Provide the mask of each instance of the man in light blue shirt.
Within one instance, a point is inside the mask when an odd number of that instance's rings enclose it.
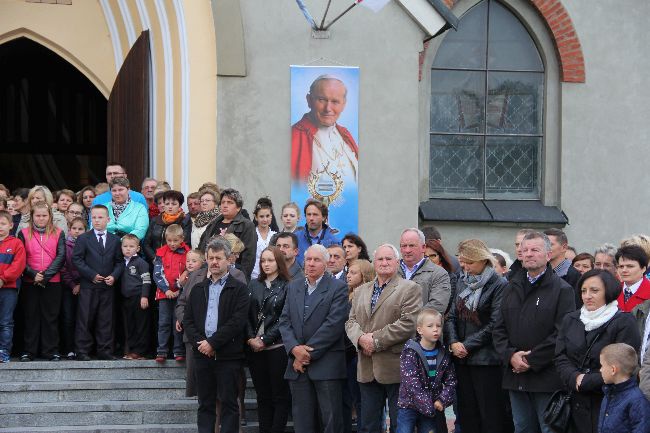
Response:
[[[118,177],[127,177],[126,171],[122,165],[118,163],[110,163],[106,168],[106,182],[110,184],[112,179]],[[107,205],[112,200],[111,191],[109,190],[95,197],[92,204],[93,206],[98,204]],[[129,198],[144,205],[147,210],[149,205],[143,195],[139,192],[133,190],[129,190]]]
[[[183,320],[183,326],[187,338],[193,345],[193,364],[197,379],[196,387],[199,405],[197,413],[198,433],[214,433],[216,421],[216,403],[218,395],[221,405],[220,428],[221,433],[239,433],[239,409],[237,400],[239,375],[244,362],[244,334],[249,308],[249,293],[246,284],[234,278],[229,272],[230,245],[222,239],[214,239],[209,242],[206,248],[206,260],[208,268],[207,279],[194,285],[188,297]]]

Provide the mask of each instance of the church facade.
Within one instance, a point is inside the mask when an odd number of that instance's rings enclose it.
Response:
[[[314,31],[294,1],[184,0],[7,0],[0,4],[0,51],[24,39],[44,47],[75,68],[107,103],[108,126],[92,136],[107,143],[104,159],[91,155],[78,159],[88,181],[102,177],[94,167],[111,157],[126,158],[129,171],[167,180],[187,194],[206,181],[239,188],[249,209],[261,195],[270,195],[277,209],[290,198],[291,170],[290,65],[359,67],[358,136],[359,232],[371,248],[385,241],[397,243],[403,227],[435,225],[443,232],[445,246],[454,253],[455,243],[470,236],[483,239],[491,246],[511,251],[515,231],[522,227],[564,227],[572,244],[580,251],[636,233],[646,232],[650,202],[645,186],[645,142],[650,134],[646,101],[650,95],[644,72],[648,65],[644,18],[650,6],[641,0],[622,4],[613,0],[392,0],[377,13],[357,5],[326,31]],[[32,170],[53,170],[43,181],[55,185],[58,176],[47,158],[33,156],[52,153],[33,144],[39,140],[1,132],[1,154],[32,161]],[[147,90],[139,97],[146,115],[136,127],[130,127],[129,105],[121,95],[138,76]],[[319,26],[326,2],[304,1]],[[325,24],[353,2],[334,0]],[[32,155],[14,155],[23,138]],[[5,112],[0,121],[19,127]],[[51,139],[66,144],[64,132]],[[65,119],[53,123],[65,132]],[[13,90],[0,93],[7,102]],[[83,150],[84,138],[75,143]],[[149,50],[142,53],[138,41]]]

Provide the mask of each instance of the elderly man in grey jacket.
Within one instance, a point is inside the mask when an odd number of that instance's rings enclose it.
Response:
[[[425,236],[422,231],[416,228],[407,228],[402,232],[400,240],[400,252],[403,258],[400,260],[399,273],[402,278],[413,281],[419,285],[422,289],[423,303],[424,308],[433,308],[443,314],[447,311],[450,302],[451,290],[450,278],[448,272],[443,268],[435,264],[425,256]]]

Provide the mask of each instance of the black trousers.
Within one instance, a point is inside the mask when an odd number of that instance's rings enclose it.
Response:
[[[291,402],[289,386],[284,377],[288,359],[284,346],[275,349],[249,353],[248,363],[251,376],[256,392],[258,407],[259,433],[284,433],[287,422]]]
[[[503,390],[501,386],[503,371],[501,366],[472,366],[455,364],[456,373],[458,382],[457,391],[459,417],[462,433],[505,433],[513,431],[512,421],[507,414],[507,410],[509,401],[507,391]]]
[[[54,283],[48,282],[44,287],[30,283],[25,283],[21,290],[21,299],[25,325],[24,332],[24,344],[23,351],[35,356],[39,354],[39,342],[41,356],[48,358],[58,353],[59,339],[59,326],[58,322],[60,310],[62,288],[59,282]]]
[[[111,355],[112,349],[113,321],[113,310],[114,292],[113,288],[104,289],[96,288],[81,288],[79,295],[75,336],[76,354],[87,354],[91,351],[93,343],[93,334],[96,341],[97,354]]]
[[[61,344],[61,350],[63,354],[75,351],[75,333],[76,313],[78,298],[78,296],[72,294],[72,289],[62,286],[62,296],[60,318]]]
[[[149,312],[140,307],[141,298],[140,294],[135,296],[122,298],[122,305],[123,315],[125,322],[126,339],[129,353],[135,353],[139,355],[143,355],[147,353],[149,338]],[[128,349],[125,346],[125,351]]]
[[[199,405],[197,413],[197,419],[198,433],[214,433],[216,425],[216,405],[218,399],[221,403],[220,433],[239,433],[239,423],[238,390],[237,383],[242,365],[242,361],[218,361],[194,351],[194,367],[196,378],[196,387]]]

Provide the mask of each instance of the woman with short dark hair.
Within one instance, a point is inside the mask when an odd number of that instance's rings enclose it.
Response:
[[[151,219],[148,230],[143,242],[143,248],[145,256],[150,263],[153,263],[156,256],[156,250],[165,245],[165,234],[168,227],[173,224],[177,224],[181,226],[183,230],[183,239],[185,243],[189,245],[190,241],[192,221],[190,215],[184,213],[181,206],[184,202],[184,196],[181,192],[173,190],[163,192],[162,197],[164,204],[164,212]]]
[[[129,233],[135,235],[141,240],[145,237],[149,224],[148,212],[145,206],[138,202],[131,200],[129,192],[130,184],[127,178],[123,177],[115,177],[109,183],[111,195],[111,201],[106,205],[108,209],[110,219],[107,226],[107,231],[121,237],[125,234]]]
[[[592,433],[598,431],[598,419],[603,396],[602,392],[603,380],[601,375],[599,354],[603,347],[613,343],[626,343],[639,351],[641,340],[634,316],[619,310],[617,300],[621,291],[620,284],[607,270],[594,269],[585,273],[578,282],[582,297],[583,305],[580,309],[565,316],[558,334],[555,353],[555,366],[567,390],[573,392],[571,400],[571,416],[568,433]]]
[[[594,268],[595,259],[591,254],[584,252],[576,255],[572,260],[572,266],[576,269],[583,275]]]

